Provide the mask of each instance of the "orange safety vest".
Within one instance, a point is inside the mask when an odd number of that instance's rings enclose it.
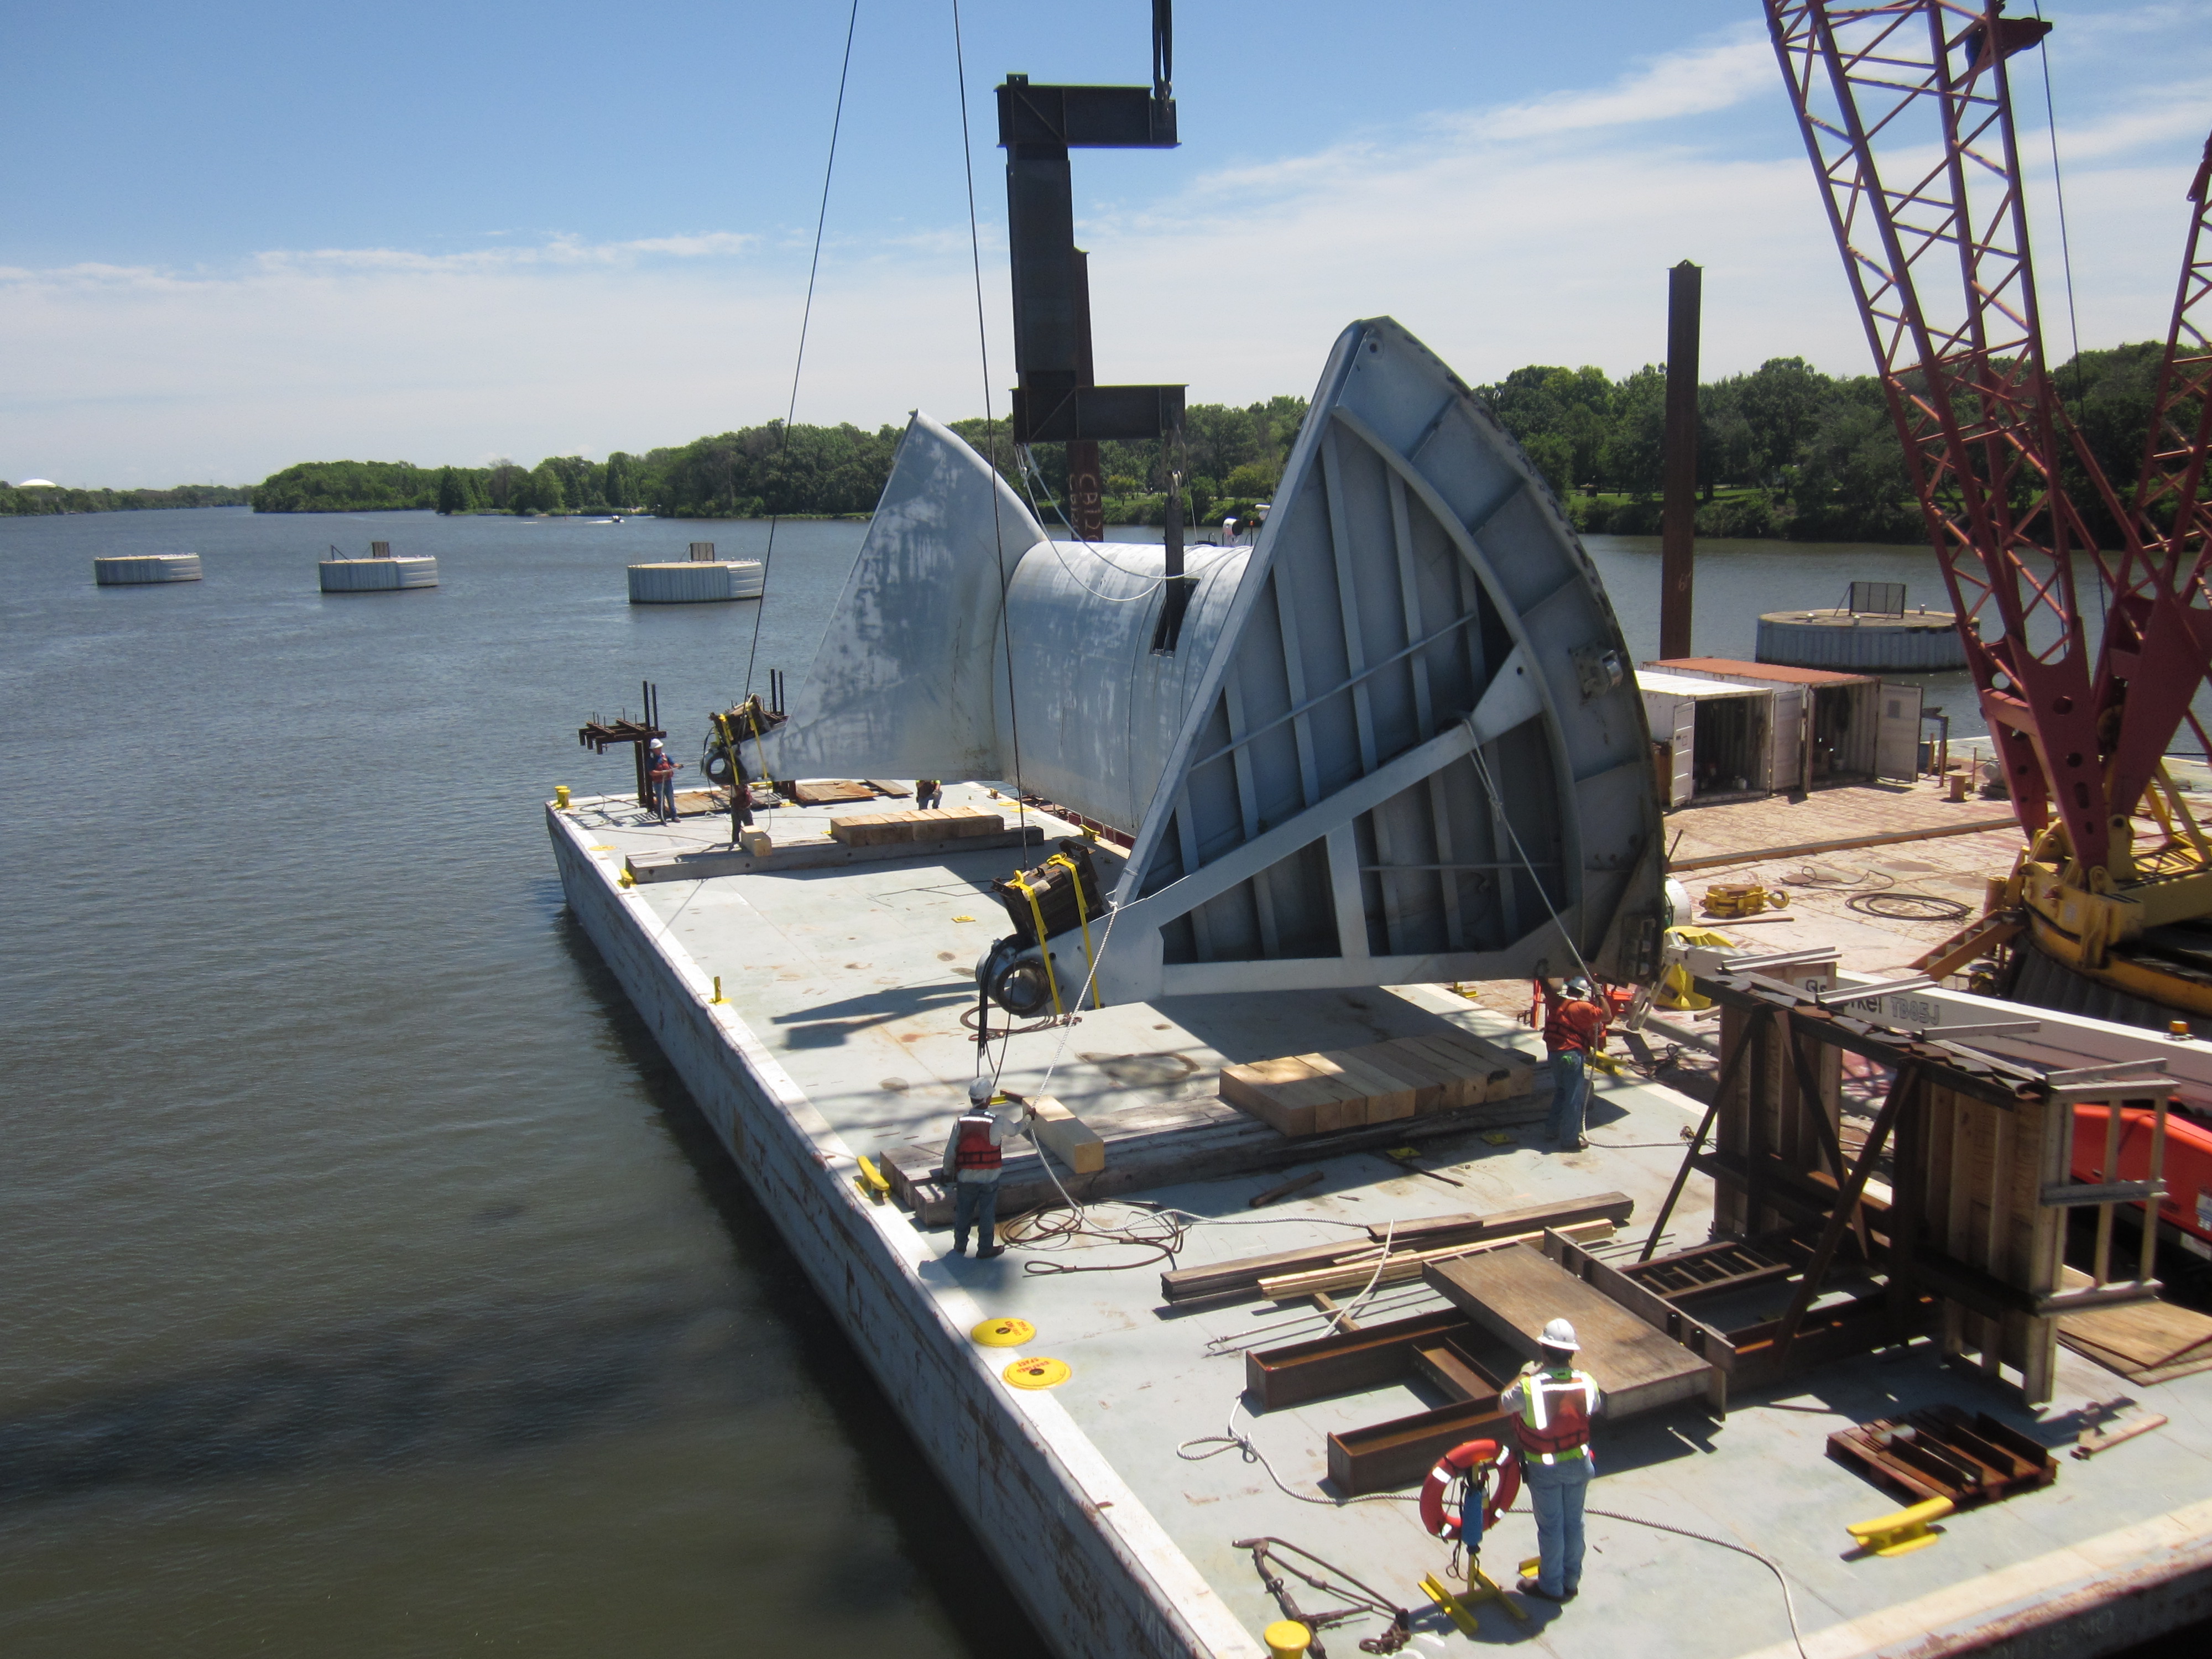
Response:
[[[1543,1036],[1547,1050],[1554,1053],[1569,1049],[1586,1053],[1592,1052],[1601,1041],[1607,1024],[1606,1013],[1592,1002],[1577,1000],[1557,1002],[1549,1008],[1543,1028]]]
[[[1002,1164],[1001,1149],[990,1138],[996,1120],[989,1112],[963,1114],[958,1121],[958,1137],[956,1147],[956,1169],[998,1170]]]
[[[1600,1391],[1593,1378],[1579,1370],[1571,1370],[1564,1376],[1535,1365],[1523,1370],[1516,1380],[1522,1401],[1516,1414],[1516,1435],[1524,1455],[1551,1466],[1564,1458],[1586,1456],[1591,1437],[1590,1424]]]

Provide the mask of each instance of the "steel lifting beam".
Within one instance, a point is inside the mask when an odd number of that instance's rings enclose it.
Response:
[[[997,89],[1000,146],[1006,151],[1017,388],[1012,397],[1012,434],[1017,444],[1157,439],[1181,427],[1184,389],[1182,386],[1097,386],[1093,370],[1086,255],[1074,246],[1070,149],[1079,148],[1173,149],[1178,141],[1171,82],[1171,27],[1167,0],[1156,0],[1153,22],[1155,78],[1152,87],[1042,85],[1012,74]]]

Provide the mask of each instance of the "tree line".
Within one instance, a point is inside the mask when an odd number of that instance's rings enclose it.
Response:
[[[1756,369],[1699,387],[1697,532],[1702,536],[1920,543],[1926,534],[1880,381],[1874,375],[1829,377],[1797,357],[1771,359]],[[1594,368],[1526,367],[1478,391],[1511,431],[1583,531],[1643,535],[1658,532],[1664,459],[1665,367],[1650,364],[1617,381]],[[2099,465],[2123,494],[2130,490],[2141,463],[2163,346],[2150,341],[2081,353],[2054,371],[2053,385]],[[2061,475],[2100,544],[2112,546],[2121,537],[2069,446],[2062,446]]]
[[[346,461],[303,463],[273,475],[251,493],[258,512],[432,509],[444,513],[552,514],[635,510],[680,518],[865,515],[872,510],[893,463],[901,429],[770,422],[637,454],[617,452],[599,463],[576,455],[475,468]],[[1828,376],[1798,357],[1783,357],[1700,386],[1697,527],[1702,536],[1918,544],[1925,534],[1880,383],[1874,376]],[[1582,531],[1626,534],[1657,532],[1665,454],[1665,367],[1653,363],[1617,380],[1595,367],[1527,366],[1475,391],[1518,441]],[[1156,525],[1164,519],[1170,471],[1180,462],[1190,525],[1246,515],[1271,497],[1308,410],[1304,398],[1280,396],[1248,405],[1191,404],[1178,458],[1157,441],[1100,445],[1107,522]],[[2054,382],[2089,452],[2124,493],[2140,465],[2161,346],[2148,342],[2081,353],[2054,372]],[[957,421],[952,427],[1036,502],[1042,522],[1059,529],[1068,495],[1064,448],[1041,445],[1026,475],[1018,463],[1006,419]],[[2066,483],[2100,538],[2110,545],[2118,535],[2069,448],[2061,458]]]
[[[182,485],[168,489],[79,489],[49,486],[26,488],[0,483],[0,516],[21,516],[246,505],[252,493],[247,486]]]

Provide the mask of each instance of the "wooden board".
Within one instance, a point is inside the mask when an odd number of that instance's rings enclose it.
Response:
[[[870,784],[861,781],[830,780],[816,780],[799,782],[793,787],[793,799],[799,805],[811,806],[871,800],[877,793]]]
[[[2135,1382],[2147,1385],[2212,1369],[2212,1317],[2163,1302],[2144,1302],[2065,1316],[2058,1321],[2059,1340],[2068,1346]]]
[[[1062,1175],[1067,1194],[1080,1202],[1161,1187],[1302,1166],[1330,1156],[1538,1120],[1544,1109],[1532,1103],[1511,1103],[1351,1129],[1327,1136],[1288,1140],[1261,1122],[1219,1101],[1201,1099],[1117,1113],[1090,1121],[1107,1147],[1106,1167],[1095,1175]],[[936,1176],[942,1132],[931,1145],[899,1147],[885,1154],[885,1171],[897,1196],[926,1227],[950,1224],[953,1194]],[[999,1213],[1008,1218],[1030,1207],[1060,1204],[1059,1190],[1033,1153],[1007,1157],[1002,1168]],[[1347,1249],[1358,1249],[1356,1238],[1348,1235]]]
[[[1582,1345],[1578,1363],[1594,1376],[1607,1398],[1607,1414],[1616,1419],[1706,1395],[1712,1367],[1548,1258],[1540,1249],[1523,1244],[1482,1256],[1432,1262],[1423,1270],[1425,1281],[1474,1320],[1529,1359],[1539,1356],[1539,1334],[1550,1319],[1564,1317],[1571,1322]]]

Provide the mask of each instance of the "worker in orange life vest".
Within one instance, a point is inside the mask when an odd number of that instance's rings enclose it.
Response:
[[[1546,1135],[1555,1145],[1577,1152],[1588,1146],[1583,1130],[1589,1085],[1588,1068],[1590,1055],[1602,1052],[1608,1021],[1588,979],[1578,976],[1569,980],[1559,994],[1542,985],[1546,1012],[1542,1034],[1549,1055],[1554,1091],[1547,1120]]]
[[[1539,1534],[1539,1574],[1517,1583],[1521,1592],[1563,1603],[1577,1595],[1584,1554],[1583,1510],[1587,1486],[1595,1472],[1590,1447],[1590,1422],[1601,1408],[1602,1395],[1593,1378],[1574,1364],[1579,1345],[1570,1322],[1553,1318],[1539,1338],[1540,1358],[1525,1367],[1500,1395],[1500,1408],[1515,1418],[1523,1485],[1529,1493]]]
[[[997,1091],[991,1079],[979,1077],[970,1083],[969,1108],[956,1121],[948,1138],[941,1164],[942,1174],[955,1185],[954,1255],[965,1255],[971,1225],[978,1233],[977,1259],[992,1259],[1005,1253],[995,1235],[995,1212],[1002,1163],[1001,1145],[1031,1113],[1021,1097]]]

